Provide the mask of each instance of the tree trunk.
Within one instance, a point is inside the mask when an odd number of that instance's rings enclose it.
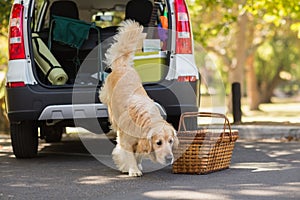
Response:
[[[239,17],[237,25],[236,42],[236,53],[235,57],[237,62],[233,62],[229,76],[229,80],[231,84],[235,82],[239,82],[241,84],[241,88],[243,91],[244,81],[244,70],[246,58],[247,46],[247,24],[248,20],[247,13],[245,13]]]
[[[280,73],[283,68],[284,67],[279,67],[274,77],[270,83],[268,84],[267,82],[263,82],[260,87],[261,94],[260,97],[261,97],[260,100],[261,103],[271,103],[271,97],[273,96],[273,92],[276,87],[280,83],[281,79],[280,77]]]
[[[240,83],[241,87],[241,93],[243,97],[244,91],[244,70],[246,58],[247,47],[246,43],[247,39],[247,25],[248,19],[246,11],[245,13],[240,16],[239,16],[237,24],[236,41],[236,46],[235,61],[232,62],[229,73],[229,78],[230,87],[233,83],[237,82]],[[228,103],[228,107],[229,111],[232,111],[232,101],[231,96],[233,95],[229,95]]]
[[[257,84],[257,80],[254,67],[254,54],[251,54],[247,59],[247,71],[246,75],[247,87],[247,94],[249,105],[249,109],[252,110],[259,110],[260,98],[259,99],[260,94],[259,93]]]

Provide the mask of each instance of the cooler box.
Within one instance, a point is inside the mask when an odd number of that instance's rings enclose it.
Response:
[[[165,77],[167,72],[166,57],[166,52],[139,52],[135,54],[134,61],[134,67],[140,76],[143,83],[144,82],[157,82],[164,78]]]

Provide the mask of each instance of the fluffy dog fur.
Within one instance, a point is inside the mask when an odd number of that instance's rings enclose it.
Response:
[[[105,83],[100,92],[100,100],[107,105],[109,116],[113,131],[117,131],[117,144],[112,153],[113,159],[118,169],[124,173],[129,173],[129,176],[142,176],[142,168],[141,163],[143,158],[148,157],[153,161],[163,164],[172,164],[174,157],[171,149],[178,144],[175,129],[163,119],[153,101],[148,96],[142,85],[140,77],[132,66],[133,62],[134,52],[136,51],[137,45],[144,37],[143,32],[143,27],[131,20],[126,20],[119,29],[119,33],[114,38],[115,42],[108,50],[106,56],[106,61],[112,70],[105,81]]]

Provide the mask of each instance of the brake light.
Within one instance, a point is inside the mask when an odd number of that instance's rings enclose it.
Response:
[[[179,76],[177,80],[179,82],[193,82],[197,81],[197,77],[195,76]]]
[[[9,82],[9,84],[8,82],[6,86],[9,88],[24,87],[25,87],[25,83],[23,82]]]
[[[176,17],[176,53],[179,54],[192,54],[192,38],[191,31],[190,27],[189,16],[186,4],[184,0],[175,0],[174,2]]]
[[[10,60],[19,59],[24,59],[25,57],[24,39],[23,36],[23,14],[24,6],[21,4],[14,4],[11,11],[11,15],[9,29],[9,58]]]

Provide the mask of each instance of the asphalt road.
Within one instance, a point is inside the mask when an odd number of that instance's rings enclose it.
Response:
[[[300,142],[282,142],[274,141],[268,142],[238,141],[235,146],[230,169],[205,175],[180,175],[171,173],[171,166],[155,170],[149,169],[142,177],[132,178],[120,173],[116,170],[99,161],[101,156],[95,158],[86,149],[86,144],[77,138],[67,136],[63,138],[63,142],[49,145],[44,143],[40,143],[40,153],[37,158],[21,160],[13,156],[8,136],[0,135],[0,200],[13,199],[107,199],[113,200],[150,199],[220,199],[225,200],[235,199],[283,200],[300,199]],[[111,157],[107,154],[102,159],[108,161]],[[103,145],[102,149],[107,147]]]

